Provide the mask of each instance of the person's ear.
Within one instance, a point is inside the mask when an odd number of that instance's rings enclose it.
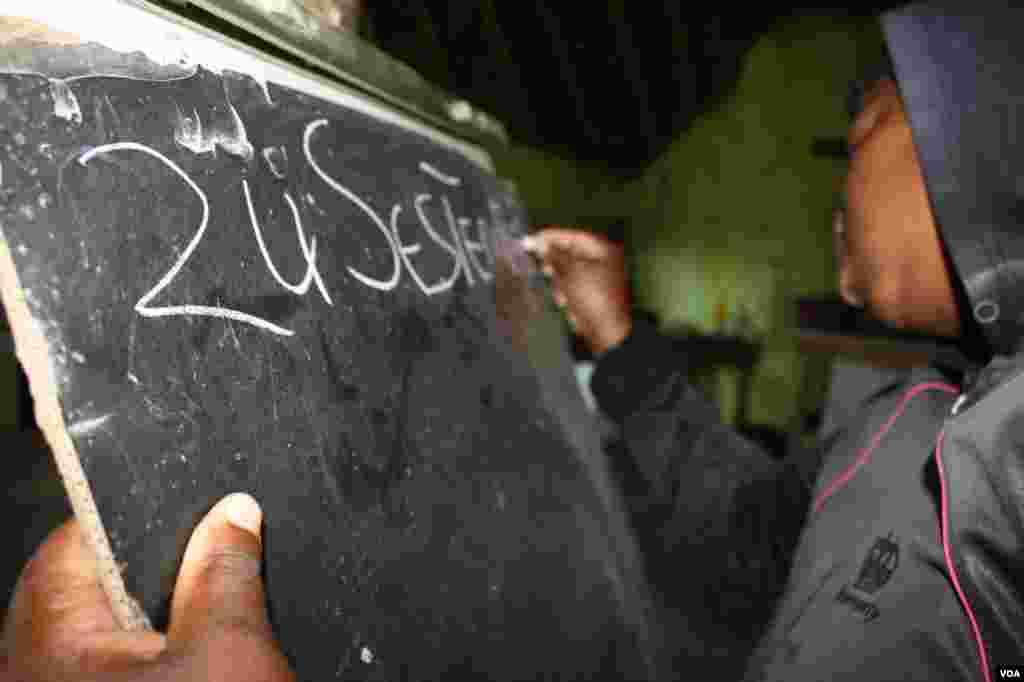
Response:
[[[865,95],[864,106],[849,129],[847,137],[848,146],[851,153],[882,125],[892,112],[894,106],[898,101],[899,96],[897,84],[890,79],[882,79]]]

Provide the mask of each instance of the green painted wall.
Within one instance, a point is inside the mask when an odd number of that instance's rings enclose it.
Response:
[[[559,223],[569,225],[587,226],[596,221],[601,222],[614,215],[629,215],[632,207],[621,202],[622,183],[596,164],[589,164],[563,158],[533,147],[514,145],[494,157],[497,173],[514,181],[520,195],[525,202],[535,225]]]
[[[760,40],[747,57],[742,75],[732,95],[700,120],[637,179],[622,184],[597,167],[563,159],[535,149],[514,147],[495,160],[499,173],[515,180],[536,224],[556,222],[598,227],[617,216],[630,217],[637,303],[657,314],[667,329],[684,326],[711,333],[716,328],[716,308],[721,305],[731,314],[743,303],[765,345],[754,379],[747,415],[753,423],[789,428],[801,400],[815,402],[824,386],[821,363],[810,363],[797,352],[791,305],[796,296],[835,291],[835,273],[831,250],[830,213],[843,170],[843,162],[811,156],[813,138],[843,136],[847,125],[844,103],[849,84],[864,64],[878,57],[882,39],[875,20],[804,17],[782,23]],[[735,371],[723,370],[711,379],[725,419],[732,422],[736,412]]]
[[[660,315],[666,326],[689,325],[712,332],[716,304],[733,311],[740,301],[750,307],[755,325],[767,343],[755,376],[748,414],[753,423],[786,427],[795,414],[807,363],[796,351],[791,302],[797,295],[822,293],[836,290],[831,244],[830,217],[834,194],[842,175],[844,162],[811,156],[810,148],[814,137],[837,137],[846,133],[845,95],[862,64],[880,55],[881,37],[875,21],[812,17],[786,22],[764,37],[749,54],[737,89],[715,111],[702,118],[638,179],[621,188],[620,201],[635,207],[632,237],[637,254],[638,302]],[[717,394],[726,420],[732,420],[736,410],[734,373],[722,371]]]
[[[535,224],[558,223],[603,228],[617,216],[629,217],[637,303],[658,315],[666,329],[685,327],[714,332],[718,305],[733,314],[743,303],[765,347],[754,377],[747,418],[753,423],[788,429],[802,402],[820,401],[825,382],[823,362],[811,362],[797,352],[792,304],[796,296],[836,291],[830,224],[831,209],[844,169],[843,162],[810,154],[814,138],[843,136],[848,123],[844,106],[850,83],[864,65],[879,56],[883,40],[875,20],[825,17],[805,17],[782,22],[749,52],[741,78],[732,94],[676,141],[639,178],[622,184],[598,166],[578,163],[536,149],[515,146],[495,159],[498,173],[515,181]],[[733,422],[736,411],[736,371],[722,370],[710,378],[725,419]]]

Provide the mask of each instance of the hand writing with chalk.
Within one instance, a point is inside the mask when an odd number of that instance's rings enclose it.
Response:
[[[622,343],[632,330],[631,298],[622,246],[596,234],[582,230],[549,227],[523,239],[523,247],[540,259],[543,272],[552,279],[553,295],[556,304],[565,309],[573,329],[596,356]]]
[[[239,679],[260,682],[290,682],[295,679],[275,641],[266,614],[263,583],[260,574],[261,542],[259,537],[262,515],[259,507],[249,495],[234,494],[218,502],[196,528],[186,549],[172,599],[170,625],[167,634],[148,631],[129,632],[119,629],[97,575],[94,560],[72,519],[53,532],[24,568],[8,610],[0,643],[0,679],[27,682],[47,680],[165,682]]]

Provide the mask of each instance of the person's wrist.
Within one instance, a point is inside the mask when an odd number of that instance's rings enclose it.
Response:
[[[631,318],[627,317],[613,324],[606,325],[601,331],[590,343],[590,349],[596,358],[604,354],[623,343],[628,337],[632,330],[633,322]]]

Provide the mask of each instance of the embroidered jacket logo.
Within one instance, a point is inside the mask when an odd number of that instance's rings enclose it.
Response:
[[[899,548],[891,531],[888,536],[877,538],[867,555],[854,582],[843,586],[836,596],[836,601],[848,606],[861,617],[865,623],[878,617],[879,610],[875,603],[875,594],[888,582],[898,566]]]

